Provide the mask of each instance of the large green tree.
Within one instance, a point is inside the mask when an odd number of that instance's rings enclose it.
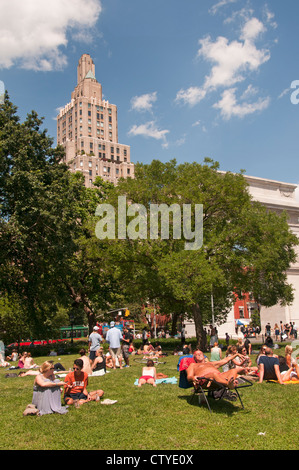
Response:
[[[215,308],[214,312],[216,321],[223,321],[233,299],[233,292],[250,291],[262,305],[269,306],[281,302],[292,302],[292,287],[287,283],[286,270],[295,259],[294,247],[299,241],[289,230],[286,214],[277,215],[253,200],[249,194],[247,185],[244,175],[220,172],[218,164],[210,160],[201,165],[196,163],[177,165],[175,161],[164,163],[154,160],[150,165],[136,164],[135,179],[122,180],[115,190],[114,198],[109,200],[116,208],[119,196],[126,196],[132,214],[126,218],[127,227],[135,219],[136,231],[142,234],[141,238],[120,240],[114,240],[114,260],[118,267],[119,276],[123,281],[123,289],[134,298],[139,297],[158,303],[166,311],[175,311],[186,312],[194,318],[198,342],[204,349],[205,345],[204,325],[211,322],[211,294],[213,294]],[[203,242],[201,247],[195,250],[187,250],[185,242],[190,242],[188,235],[182,231],[182,239],[177,239],[170,223],[169,239],[158,238],[154,240],[150,238],[150,212],[153,204],[179,205],[183,215],[183,205],[189,205],[193,221],[192,230],[195,230],[195,204],[203,204]],[[138,207],[132,204],[141,204],[146,208],[147,217],[140,218],[137,226]],[[170,222],[174,221],[174,216],[170,212]],[[137,211],[135,216],[132,210],[135,206]],[[144,229],[148,230],[145,238]]]
[[[104,201],[113,186],[99,179],[93,189],[85,187],[83,175],[78,172],[73,174],[63,162],[64,152],[62,148],[53,146],[53,139],[47,135],[47,130],[42,128],[43,121],[33,110],[21,124],[17,113],[17,109],[10,101],[7,93],[4,102],[0,107],[0,292],[12,305],[17,304],[21,306],[22,316],[26,322],[31,335],[45,337],[52,334],[58,306],[64,307],[75,319],[84,317],[84,321],[88,321],[90,329],[95,325],[97,311],[108,309],[115,299],[115,295],[118,291],[112,268],[108,263],[106,254],[107,242],[96,239],[94,232],[94,221],[96,205]]]
[[[80,175],[72,175],[63,161],[63,148],[53,148],[53,141],[42,127],[42,121],[33,110],[21,124],[17,113],[17,109],[10,101],[7,93],[4,102],[0,107],[0,290],[2,295],[9,296],[22,305],[25,317],[34,335],[43,333],[43,327],[56,312],[59,300],[63,293],[63,281],[69,271],[70,261],[78,250],[78,241],[82,235],[82,228],[88,212],[84,186]]]

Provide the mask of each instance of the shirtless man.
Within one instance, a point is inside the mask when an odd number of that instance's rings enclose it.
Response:
[[[238,356],[243,357],[238,353],[219,361],[205,362],[205,357],[202,351],[196,350],[193,357],[194,357],[195,363],[191,363],[187,369],[187,380],[195,385],[198,381],[197,377],[204,377],[208,378],[213,379],[219,383],[228,386],[228,388],[233,389],[237,384],[236,380],[237,376],[241,372],[240,368],[236,369],[232,369],[226,372],[221,372],[217,369],[224,365],[231,360]]]

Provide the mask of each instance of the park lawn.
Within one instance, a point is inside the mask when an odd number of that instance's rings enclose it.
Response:
[[[0,434],[0,450],[170,450],[174,451],[191,450],[296,450],[299,446],[298,421],[298,399],[299,385],[295,384],[282,386],[275,383],[256,384],[240,392],[246,409],[241,409],[239,402],[211,401],[213,411],[211,415],[205,405],[199,406],[197,400],[190,404],[191,389],[184,390],[173,384],[159,384],[156,388],[146,385],[140,388],[134,385],[135,379],[141,375],[142,364],[138,363],[131,356],[130,361],[131,367],[120,370],[111,371],[103,377],[89,377],[89,390],[101,388],[105,391],[105,398],[118,400],[115,405],[103,405],[93,402],[84,405],[78,409],[71,407],[66,415],[22,416],[27,404],[31,403],[34,377],[16,378],[5,378],[6,369],[0,369],[1,395]],[[178,357],[170,355],[165,358],[167,364],[159,364],[156,369],[171,377],[178,377],[177,367]],[[60,361],[67,369],[72,366],[75,355],[62,356]],[[41,357],[36,359],[38,365],[49,358]]]

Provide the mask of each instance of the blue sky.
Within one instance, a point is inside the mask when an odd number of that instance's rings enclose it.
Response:
[[[76,83],[77,63],[82,53],[89,53],[94,60],[97,80],[102,84],[104,98],[118,106],[119,143],[131,145],[131,161],[149,163],[155,158],[165,162],[175,157],[178,162],[202,162],[206,156],[219,161],[221,171],[238,171],[243,168],[248,175],[299,184],[298,162],[299,148],[299,105],[295,104],[299,95],[291,86],[294,81],[299,80],[298,33],[299,0],[183,0],[2,0],[0,20],[0,79],[4,84],[22,119],[33,109],[45,118],[44,125],[56,142],[56,117],[58,108],[69,102]]]

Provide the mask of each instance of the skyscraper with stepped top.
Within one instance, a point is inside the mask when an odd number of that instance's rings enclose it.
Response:
[[[77,71],[77,85],[71,95],[71,101],[61,109],[57,118],[57,143],[62,145],[65,149],[65,161],[69,166],[71,171],[81,171],[85,178],[85,186],[91,187],[97,175],[116,185],[120,177],[134,177],[134,165],[130,160],[130,146],[118,143],[118,129],[117,106],[102,98],[102,86],[95,77],[95,66],[89,54],[83,54],[79,60]]]

